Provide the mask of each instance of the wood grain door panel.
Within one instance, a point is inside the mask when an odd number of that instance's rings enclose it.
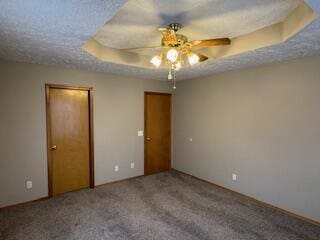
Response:
[[[171,166],[171,94],[154,93],[150,93],[146,92],[145,95],[145,174],[151,174],[163,171],[169,170]]]
[[[90,94],[88,90],[74,89],[50,88],[49,91],[49,116],[48,114],[50,125],[50,143],[52,145],[47,147],[51,154],[51,191],[52,195],[89,187],[90,185]]]

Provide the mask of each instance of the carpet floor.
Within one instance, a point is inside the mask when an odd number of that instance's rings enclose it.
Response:
[[[315,226],[301,221],[277,211],[260,205],[252,201],[215,187],[175,171],[169,171],[162,173],[116,183],[95,188],[68,193],[46,200],[18,205],[0,210],[0,240],[7,240],[11,239],[28,240],[64,239],[73,240],[97,240],[102,239],[123,240],[127,239],[142,240],[162,239],[167,240],[215,239],[224,240],[272,240],[320,240],[320,227]]]

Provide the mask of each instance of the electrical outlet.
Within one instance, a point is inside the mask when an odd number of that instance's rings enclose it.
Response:
[[[119,166],[117,164],[114,168],[114,171],[117,172],[119,171]]]
[[[130,165],[131,169],[135,168],[134,167],[134,165],[133,161]]]
[[[233,173],[232,175],[232,179],[233,181],[237,181],[237,175]]]
[[[27,189],[31,189],[32,187],[32,181],[26,181],[26,187]]]

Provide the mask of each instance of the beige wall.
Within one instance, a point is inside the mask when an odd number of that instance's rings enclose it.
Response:
[[[289,62],[276,63],[259,67],[228,72],[206,78],[179,82],[174,97],[174,121],[173,167],[177,169],[226,187],[254,197],[258,199],[307,217],[320,220],[320,57],[312,57]],[[232,181],[232,173],[237,173],[238,181]]]
[[[228,72],[206,78],[179,82],[173,97],[174,111],[173,128],[174,132],[173,165],[177,169],[194,175],[254,197],[277,206],[314,219],[320,219],[320,126],[320,57],[312,57],[283,63],[277,63],[260,67]],[[1,83],[0,106],[0,148],[1,152],[0,167],[0,207],[36,199],[47,196],[47,175],[44,83],[51,83],[88,86],[95,87],[94,106],[95,142],[95,171],[96,185],[116,180],[143,174],[143,138],[137,136],[137,130],[143,129],[143,94],[144,90],[170,92],[172,86],[166,82],[142,80],[91,72],[54,67],[0,61]],[[33,189],[27,190],[25,186],[25,180],[33,180]],[[234,182],[230,179],[232,173],[238,174],[238,181]],[[112,169],[117,163],[121,168],[117,174]],[[135,162],[135,169],[130,169],[131,161]]]
[[[96,185],[143,174],[143,137],[137,137],[137,131],[144,128],[144,90],[151,91],[171,92],[171,86],[166,82],[134,79],[106,74],[46,66],[0,61],[1,84],[0,105],[1,116],[0,121],[0,148],[1,152],[0,169],[0,207],[23,202],[47,196],[47,168],[46,145],[45,100],[45,94],[44,89],[45,83],[51,83],[81,86],[91,86],[95,88],[94,103],[94,114],[95,166],[95,181]],[[26,190],[26,180],[33,180],[33,186],[31,190]],[[130,162],[135,162],[135,169],[130,169]],[[119,165],[120,171],[114,172],[115,164]]]

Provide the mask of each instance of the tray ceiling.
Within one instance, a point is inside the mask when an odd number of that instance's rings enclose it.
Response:
[[[144,0],[86,1],[12,0],[10,1],[0,1],[0,58],[18,61],[45,64],[59,64],[84,69],[138,77],[150,79],[166,80],[166,69],[154,69],[147,65],[143,66],[135,65],[135,61],[148,63],[142,54],[130,53],[125,58],[117,53],[117,49],[131,47],[137,47],[158,44],[160,37],[156,28],[174,21],[182,23],[185,27],[180,31],[191,39],[202,39],[216,37],[238,37],[282,21],[300,4],[301,0],[211,0],[201,0],[195,1],[189,0],[167,1]],[[223,71],[304,56],[320,54],[320,20],[316,20],[284,43],[251,50],[247,52],[210,60],[206,62],[193,67],[180,70],[177,76],[179,80],[204,76]],[[103,61],[86,52],[82,47],[92,36],[97,42],[112,49],[115,60]],[[305,1],[316,11],[320,12],[320,3],[315,0]],[[120,62],[124,59],[129,62]]]
[[[184,27],[178,32],[189,37],[189,40],[194,40],[225,37],[232,38],[243,35],[284,20],[289,14],[294,9],[300,4],[301,0],[238,0],[234,1],[228,0],[180,0],[176,1],[168,0],[155,1],[145,0],[133,0],[128,2],[117,12],[118,13],[100,29],[94,37],[98,41],[102,44],[111,48],[122,49],[149,46],[156,46],[160,44],[160,35],[157,28],[161,26],[167,26],[172,22],[178,22]]]

